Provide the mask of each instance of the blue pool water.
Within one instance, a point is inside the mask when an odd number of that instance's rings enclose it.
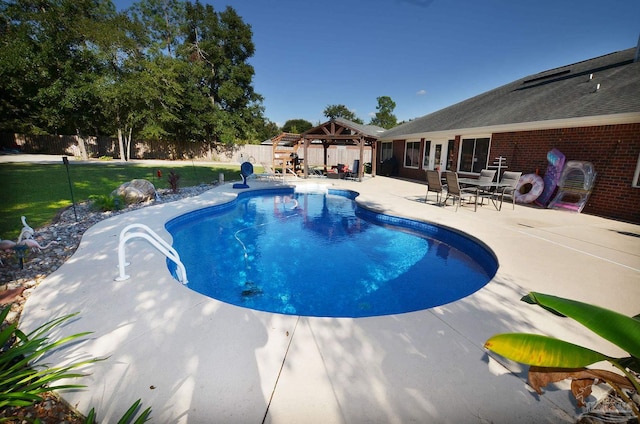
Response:
[[[166,226],[173,238],[173,246],[178,252],[186,268],[190,289],[219,300],[248,308],[285,314],[328,317],[363,317],[401,313],[425,309],[458,300],[480,289],[492,278],[497,269],[497,261],[488,250],[473,240],[458,233],[435,225],[379,214],[357,207],[353,200],[355,193],[348,191],[331,191],[327,194],[295,193],[291,188],[242,193],[236,201],[195,211],[171,220]]]

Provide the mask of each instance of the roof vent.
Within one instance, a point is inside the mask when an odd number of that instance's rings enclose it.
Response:
[[[592,72],[589,76],[589,79],[590,81],[593,80],[594,75],[593,74]]]
[[[636,49],[636,51],[634,59],[634,62],[638,62],[640,59],[640,35],[638,41]]]
[[[597,87],[595,88],[594,92],[598,92],[600,88],[601,85],[599,83],[595,86]]]

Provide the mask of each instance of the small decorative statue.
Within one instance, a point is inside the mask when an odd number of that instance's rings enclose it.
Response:
[[[14,250],[22,268],[25,255],[27,248],[37,252],[46,249],[52,245],[57,243],[56,241],[52,241],[43,247],[34,239],[35,231],[27,224],[25,215],[21,219],[23,227],[16,243],[10,240],[0,240],[0,250],[8,250],[12,249]],[[4,265],[1,260],[0,259],[0,264]]]

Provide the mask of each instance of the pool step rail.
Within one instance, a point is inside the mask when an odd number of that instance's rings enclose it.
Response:
[[[128,241],[135,238],[141,238],[146,240],[162,253],[169,259],[175,263],[177,267],[176,271],[177,279],[183,284],[188,284],[186,270],[177,251],[171,246],[155,232],[145,225],[140,223],[135,223],[127,226],[120,232],[118,248],[118,258],[119,276],[114,279],[117,281],[124,281],[131,277],[125,273],[125,267],[130,264],[126,260],[126,253],[125,248]],[[129,231],[134,229],[139,230],[134,232]]]

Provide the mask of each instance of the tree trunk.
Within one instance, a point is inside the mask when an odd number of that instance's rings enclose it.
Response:
[[[121,128],[118,128],[117,132],[118,136],[118,144],[120,160],[122,161],[126,161],[127,159],[125,152],[123,136]]]
[[[132,126],[131,128],[130,126],[128,135],[126,138],[126,154],[128,161],[131,157],[131,151],[132,131]]]
[[[81,160],[88,160],[88,155],[86,147],[84,135],[83,137],[78,129],[76,129],[77,137],[79,152]]]

